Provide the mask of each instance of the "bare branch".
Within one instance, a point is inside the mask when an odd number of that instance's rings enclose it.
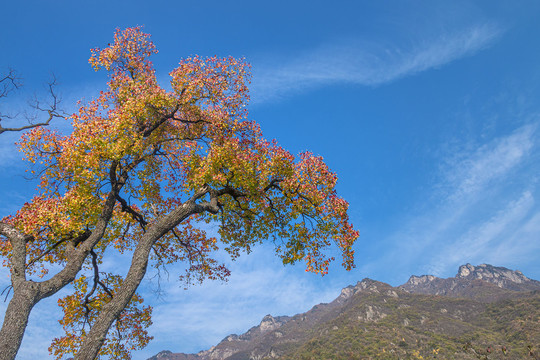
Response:
[[[13,287],[14,286],[10,285],[5,288],[4,289],[0,295],[1,297],[5,292],[6,294],[4,300],[4,302],[6,302],[8,297],[10,293],[13,288]]]
[[[26,119],[29,124],[24,126],[16,127],[2,127],[1,122],[0,125],[0,134],[7,132],[17,132],[41,126],[47,126],[55,118],[66,118],[66,115],[58,109],[60,101],[58,96],[54,89],[57,84],[57,79],[53,75],[53,79],[48,84],[49,91],[52,101],[46,108],[41,106],[40,102],[36,98],[31,106],[32,107],[39,112],[47,113],[47,119],[35,123],[33,118],[26,115]],[[11,69],[10,73],[0,80],[0,98],[5,97],[11,92],[19,88],[21,85]],[[3,117],[13,119],[18,117],[0,113],[0,123]]]
[[[17,75],[13,69],[9,69],[7,74],[2,78],[0,80],[0,98],[5,97],[11,92],[17,90],[20,86],[21,88],[22,84],[21,80]]]
[[[90,326],[89,316],[91,311],[89,307],[90,303],[93,301],[91,298],[93,294],[94,294],[96,290],[98,285],[105,291],[110,298],[113,298],[113,295],[110,289],[100,280],[100,276],[98,264],[97,259],[97,255],[93,249],[90,252],[94,274],[93,281],[93,285],[90,291],[86,295],[83,304],[85,311],[84,315],[85,319],[83,326],[83,328],[87,322]]]
[[[159,299],[163,299],[164,297],[165,292],[161,287],[161,268],[165,272],[167,276],[167,280],[169,280],[170,276],[170,274],[166,266],[161,257],[158,253],[154,246],[153,245],[152,249],[158,258],[159,259],[157,264],[155,268],[158,272],[153,276],[149,280],[156,279],[157,283],[157,285],[155,288],[154,292],[157,298]]]

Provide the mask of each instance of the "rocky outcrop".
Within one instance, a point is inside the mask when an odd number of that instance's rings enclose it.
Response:
[[[438,278],[432,275],[426,275],[418,276],[412,275],[409,279],[407,283],[408,284],[412,286],[416,286],[421,284],[425,284],[430,282]]]
[[[367,278],[366,278],[361,281],[357,282],[357,284],[353,286],[351,285],[347,287],[342,289],[340,296],[335,301],[342,301],[360,292],[374,292],[378,294],[380,285],[387,286],[389,285]]]
[[[259,331],[262,333],[274,330],[280,327],[289,320],[289,316],[284,316],[274,317],[269,314],[268,313],[262,320],[259,326]]]
[[[271,332],[273,333],[271,337],[276,339],[284,335],[274,330],[278,329],[289,321],[290,317],[286,316],[282,316],[274,317],[270,315],[266,315],[261,321],[258,326],[254,326],[245,333],[240,335],[232,334],[224,338],[219,344],[199,353],[194,355],[195,359],[204,360],[219,360],[229,358],[234,355],[234,359],[255,359],[260,358],[261,354],[258,354],[257,349],[266,339],[264,335]],[[265,356],[270,355],[265,353]]]
[[[504,297],[513,296],[513,292],[522,292],[540,290],[540,282],[535,280],[529,279],[518,270],[512,270],[502,267],[497,267],[486,264],[475,266],[467,264],[459,267],[456,277],[444,279],[429,275],[415,276],[411,276],[407,282],[399,287],[401,289],[411,293],[457,297],[472,298],[489,302],[499,300]],[[502,292],[497,289],[506,290]]]
[[[362,321],[369,322],[377,322],[382,319],[383,319],[388,315],[382,310],[376,306],[369,305],[365,305],[363,311],[359,314],[357,318]]]
[[[510,290],[522,291],[527,289],[532,290],[540,289],[540,282],[535,280],[530,279],[524,275],[521,271],[517,270],[514,271],[503,267],[498,267],[487,264],[482,264],[475,267],[469,263],[468,264],[460,266],[456,277],[458,279],[463,279],[472,280],[476,279],[485,281],[497,285],[498,287]]]

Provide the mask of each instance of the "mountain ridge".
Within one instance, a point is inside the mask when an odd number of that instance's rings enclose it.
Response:
[[[483,355],[485,359],[497,358],[485,346],[498,346],[499,354],[521,356],[528,351],[535,356],[537,349],[533,349],[540,341],[540,320],[540,281],[530,279],[519,271],[483,264],[476,266],[466,264],[460,266],[455,277],[443,279],[431,275],[411,276],[405,284],[395,287],[388,284],[367,278],[342,289],[340,295],[330,303],[316,305],[306,312],[292,316],[265,316],[260,323],[241,335],[231,334],[210,349],[194,354],[173,353],[169,351],[163,351],[147,360],[256,360],[282,358],[287,359],[316,359],[325,357],[313,357],[316,352],[337,359],[344,358],[378,358],[383,352],[389,358],[404,356],[419,358],[430,351],[448,355],[454,358],[473,359]],[[514,316],[505,320],[510,328],[521,321],[532,327],[530,337],[527,332],[525,338],[506,339],[504,329],[499,329],[491,317],[505,318],[506,314],[497,312],[506,306]],[[342,348],[351,348],[350,353],[342,354],[341,348],[336,348],[334,353],[326,354],[333,345],[345,341]],[[429,345],[430,339],[438,339],[447,346],[442,349],[435,344]],[[401,335],[401,340],[392,340],[397,334]],[[528,310],[532,314],[530,319],[526,318]],[[341,337],[334,338],[336,333],[343,333]]]

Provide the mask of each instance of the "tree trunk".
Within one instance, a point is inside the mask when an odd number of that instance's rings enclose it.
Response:
[[[10,301],[6,311],[4,320],[0,334],[0,360],[13,360],[16,356],[22,341],[30,313],[32,309],[39,299],[37,298],[38,291],[35,283],[31,282],[25,282],[15,289],[13,297]]]
[[[116,320],[132,298],[146,272],[150,251],[152,246],[155,241],[144,237],[137,247],[133,255],[130,269],[122,285],[111,301],[107,303],[92,326],[83,343],[80,349],[74,357],[75,360],[93,360],[97,357],[98,353],[104,342],[108,332],[112,324]]]
[[[74,357],[75,360],[94,360],[97,356],[106,338],[108,332],[111,326],[131,300],[134,294],[145,275],[149,259],[149,254],[154,243],[165,234],[191,215],[197,212],[201,212],[205,209],[192,201],[182,205],[164,217],[150,228],[143,236],[139,242],[133,254],[130,268],[123,283],[111,301],[104,306],[84,340],[80,349]]]

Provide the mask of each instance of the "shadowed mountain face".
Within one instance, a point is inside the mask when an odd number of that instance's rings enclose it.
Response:
[[[540,282],[526,277],[521,272],[484,264],[475,266],[468,264],[460,267],[455,278],[442,279],[429,275],[413,276],[403,285],[396,287],[369,279],[365,279],[352,286],[342,289],[341,294],[331,303],[317,305],[307,312],[290,317],[285,316],[275,317],[268,315],[263,318],[260,324],[241,335],[229,335],[214,347],[196,354],[173,353],[169,351],[163,351],[147,360],[239,360],[286,359],[420,359],[434,358],[451,359],[540,359]]]

